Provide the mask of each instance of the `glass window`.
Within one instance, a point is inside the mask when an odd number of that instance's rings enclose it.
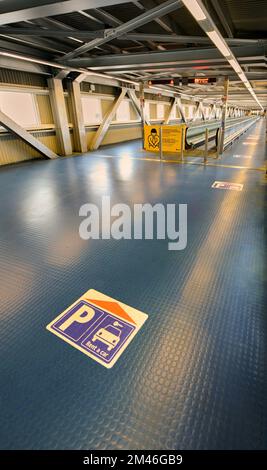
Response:
[[[0,91],[0,110],[9,117],[15,122],[19,125],[24,128],[36,127],[40,124],[37,110],[34,95],[30,93],[16,92],[12,92]]]
[[[84,96],[83,95],[81,99],[82,103],[82,108],[84,121],[85,125],[94,124],[100,124],[102,120],[102,113],[101,102],[99,98],[90,97]]]
[[[145,100],[145,105],[144,109],[145,113],[145,116],[148,120],[149,122],[150,118],[150,103],[146,101]]]
[[[129,101],[125,100],[123,100],[120,104],[116,113],[116,120],[119,122],[127,122],[131,121],[130,109],[130,105]]]
[[[175,120],[176,118],[176,111],[177,105],[175,105],[172,110],[172,112],[171,110],[170,120]]]
[[[157,118],[160,119],[164,119],[165,115],[165,108],[164,104],[158,104],[157,107]]]

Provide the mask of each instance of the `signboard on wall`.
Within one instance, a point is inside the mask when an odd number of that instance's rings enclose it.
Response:
[[[144,149],[148,151],[155,152],[159,152],[160,148],[160,142],[161,136],[160,127],[162,127],[162,148],[163,152],[168,152],[173,153],[177,152],[181,150],[182,140],[182,129],[186,130],[186,125],[174,126],[169,125],[161,126],[157,125],[153,126],[144,126]]]

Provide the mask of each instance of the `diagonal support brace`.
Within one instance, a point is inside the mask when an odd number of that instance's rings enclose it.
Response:
[[[55,159],[59,156],[56,154],[37,139],[5,114],[0,111],[0,124],[4,127],[9,131],[23,140],[24,142],[44,156],[50,159]]]
[[[101,125],[99,127],[94,136],[90,145],[90,150],[97,150],[101,144],[108,130],[111,123],[114,118],[117,111],[127,92],[127,88],[122,88],[120,95],[118,96],[112,104],[111,108],[106,114]]]

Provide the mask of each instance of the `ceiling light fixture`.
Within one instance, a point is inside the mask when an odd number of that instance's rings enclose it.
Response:
[[[206,16],[196,0],[183,0],[183,2],[190,12],[195,18],[198,21],[202,21],[207,19]]]
[[[229,59],[228,61],[229,63],[237,74],[241,73],[243,72],[241,67],[237,61],[236,59]]]
[[[45,65],[62,69],[66,69],[66,67],[65,66],[56,64],[52,62],[41,60],[42,59],[32,58],[27,56],[23,56],[16,54],[1,51],[0,54],[0,55],[16,59],[38,64]]]
[[[209,36],[211,40],[216,46],[222,54],[223,55],[226,57],[230,57],[231,56],[231,52],[229,48],[225,42],[223,38],[222,39],[216,31],[210,31],[212,32],[207,31],[207,35]]]

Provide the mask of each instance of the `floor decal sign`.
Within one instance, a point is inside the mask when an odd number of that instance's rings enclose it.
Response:
[[[46,328],[51,332],[107,368],[111,368],[116,362],[126,348],[143,325],[147,318],[146,314],[124,304],[94,290],[89,290],[73,304],[50,323]]]
[[[234,190],[238,191],[242,191],[243,187],[243,184],[228,182],[219,181],[215,181],[212,186],[212,188],[219,189]]]

